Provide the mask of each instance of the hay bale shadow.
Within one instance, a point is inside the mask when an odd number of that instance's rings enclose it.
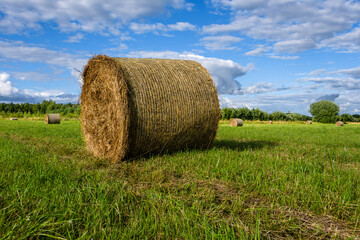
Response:
[[[248,149],[261,149],[267,146],[270,147],[274,147],[278,145],[278,143],[269,141],[260,141],[262,140],[256,141],[246,141],[228,140],[224,140],[216,139],[213,144],[213,148],[220,149],[229,149],[238,151],[242,151]]]

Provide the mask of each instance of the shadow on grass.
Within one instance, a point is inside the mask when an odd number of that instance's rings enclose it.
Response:
[[[218,149],[230,149],[234,150],[241,151],[248,149],[259,149],[263,148],[267,146],[270,147],[274,147],[278,145],[278,143],[269,141],[246,141],[226,140],[220,140],[218,139],[214,141],[213,148]]]
[[[213,144],[213,146],[208,149],[206,148],[191,148],[180,150],[167,150],[159,152],[153,152],[145,154],[139,156],[131,157],[124,160],[128,162],[129,162],[145,160],[145,161],[152,157],[163,156],[165,155],[170,156],[183,152],[192,151],[206,151],[210,149],[229,149],[239,151],[241,151],[249,149],[261,149],[267,146],[270,147],[274,147],[278,145],[278,143],[269,141],[246,141],[226,140],[222,140],[216,139]]]

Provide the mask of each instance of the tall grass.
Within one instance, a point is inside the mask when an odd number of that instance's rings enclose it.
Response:
[[[213,239],[314,238],[330,238],[339,239],[360,237],[359,227],[360,209],[360,125],[347,125],[343,127],[321,124],[275,124],[271,125],[246,123],[243,128],[232,128],[222,123],[212,149],[204,151],[194,150],[150,156],[114,165],[105,160],[93,157],[86,152],[78,121],[64,121],[59,125],[46,125],[42,122],[30,121],[0,121],[0,239],[52,238],[57,239],[125,239],[130,238],[153,239]]]

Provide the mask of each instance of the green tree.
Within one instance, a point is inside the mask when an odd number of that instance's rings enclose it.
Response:
[[[234,117],[234,110],[235,109],[231,108],[226,107],[226,108],[221,109],[221,118],[224,119],[230,120],[229,119]]]
[[[316,102],[310,105],[310,108],[309,112],[314,116],[313,121],[317,122],[328,123],[335,123],[339,112],[339,106],[336,104],[332,102],[327,100],[323,100],[323,101]]]
[[[278,121],[282,121],[287,119],[287,115],[285,113],[278,111],[276,111],[274,112],[269,115],[269,119],[271,120]]]
[[[349,114],[342,114],[340,117],[341,121],[346,122],[355,122],[355,118],[351,115]]]

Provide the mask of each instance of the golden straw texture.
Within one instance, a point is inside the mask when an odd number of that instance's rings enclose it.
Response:
[[[45,117],[45,123],[48,124],[60,124],[60,115],[58,114],[46,114]]]
[[[100,55],[90,59],[82,74],[84,82],[81,95],[81,118],[83,134],[87,144],[87,148],[97,156],[108,158],[115,162],[130,157],[137,157],[148,153],[177,150],[191,148],[206,148],[211,146],[217,130],[220,113],[219,104],[216,89],[210,76],[202,66],[196,62],[183,60],[114,58]]]
[[[242,119],[231,118],[229,122],[229,126],[235,127],[239,126],[243,126],[243,122]]]
[[[341,121],[337,121],[336,124],[336,126],[343,126],[345,124]]]

